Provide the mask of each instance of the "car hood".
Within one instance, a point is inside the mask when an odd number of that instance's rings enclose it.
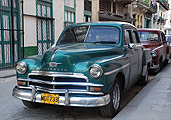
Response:
[[[78,44],[71,44],[59,45],[50,49],[46,52],[44,54],[42,60],[42,69],[45,70],[49,70],[52,68],[58,71],[66,71],[68,72],[75,71],[73,70],[76,64],[82,62],[93,63],[93,61],[100,59],[103,57],[108,56],[114,55],[118,55],[122,54],[121,49],[121,48],[114,45],[101,44],[87,43],[82,43]],[[53,65],[49,65],[53,62],[54,62],[54,66]],[[55,66],[56,63],[57,66]]]
[[[152,50],[161,45],[159,42],[151,41],[141,41],[141,44],[146,48],[150,48],[148,49]]]

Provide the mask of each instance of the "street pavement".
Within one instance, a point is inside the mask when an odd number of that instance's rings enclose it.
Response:
[[[171,64],[169,64],[158,74],[155,77],[152,81],[148,84],[131,100],[113,119],[114,120],[171,120]]]

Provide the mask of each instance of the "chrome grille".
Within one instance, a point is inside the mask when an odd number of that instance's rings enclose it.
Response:
[[[82,74],[65,73],[50,72],[40,71],[36,72],[36,70],[34,73],[34,71],[28,75],[29,81],[29,85],[37,86],[38,87],[42,87],[46,89],[57,89],[62,90],[66,89],[71,90],[81,90],[88,91],[88,86],[86,84],[88,81],[86,77]]]

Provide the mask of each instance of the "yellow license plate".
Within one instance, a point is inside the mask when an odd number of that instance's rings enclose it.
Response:
[[[59,100],[59,95],[57,94],[51,94],[45,93],[41,93],[41,103],[52,104],[58,104]]]

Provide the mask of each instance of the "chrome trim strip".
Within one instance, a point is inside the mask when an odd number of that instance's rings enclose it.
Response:
[[[124,56],[125,55],[122,55],[112,58],[100,61],[99,63],[108,62],[109,61],[118,59]]]
[[[68,89],[70,95],[71,94],[81,94],[96,95],[104,95],[104,93],[100,92],[87,92],[86,90],[74,89]],[[37,86],[35,86],[35,87],[37,91],[41,91],[51,93],[55,93],[62,94],[63,93],[64,94],[66,90],[67,89],[50,89]],[[33,89],[31,87],[17,86],[17,88],[24,90],[24,89],[31,90]]]
[[[154,50],[159,49],[163,47],[163,45],[160,46],[152,50],[152,51],[156,51]]]
[[[102,87],[105,85],[99,84],[90,83],[84,82],[53,82],[45,81],[34,79],[22,79],[18,78],[19,81],[25,81],[37,83],[41,83],[51,85],[69,85],[82,86],[89,86],[98,87]]]
[[[121,67],[116,69],[109,72],[104,73],[104,75],[109,75],[116,72],[129,66],[129,63]]]

